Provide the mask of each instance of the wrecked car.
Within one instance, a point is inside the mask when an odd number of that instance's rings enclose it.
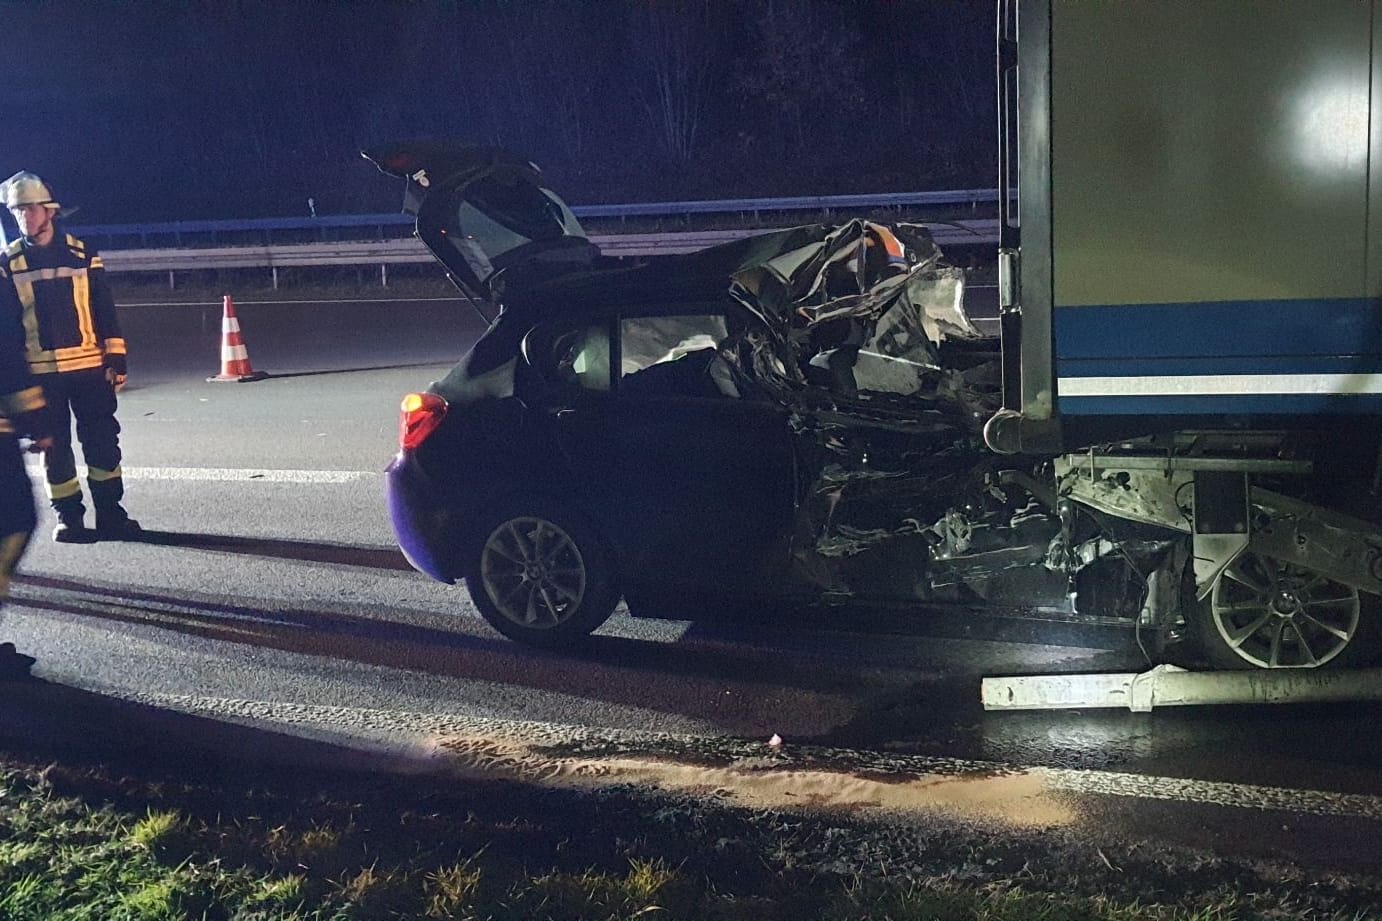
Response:
[[[984,444],[983,425],[1001,405],[1000,343],[977,329],[964,312],[965,272],[949,263],[923,226],[858,220],[768,232],[690,254],[633,260],[604,257],[534,165],[503,151],[462,145],[405,143],[365,152],[385,173],[405,179],[405,209],[417,215],[417,231],[461,290],[492,322],[448,375],[402,401],[400,450],[386,473],[390,515],[401,549],[416,569],[446,583],[463,580],[484,619],[509,638],[541,646],[568,645],[601,626],[622,598],[787,599],[823,602],[957,603],[1140,626],[1144,648],[1160,650],[1187,633],[1182,603],[1189,551],[1184,530],[1112,515],[1066,495],[1082,471],[1055,469],[1051,458],[996,455]],[[1358,594],[1324,582],[1308,587],[1324,599],[1289,655],[1327,659],[1356,654]]]

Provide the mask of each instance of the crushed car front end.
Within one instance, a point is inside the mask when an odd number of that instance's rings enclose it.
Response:
[[[425,184],[427,172],[405,171],[410,191],[421,195],[418,231],[463,290],[494,309],[498,318],[456,369],[416,399],[417,427],[405,418],[399,453],[387,473],[390,511],[401,548],[416,568],[447,583],[466,576],[467,540],[486,503],[507,490],[556,498],[569,519],[601,520],[583,500],[580,474],[562,467],[564,457],[529,390],[528,332],[584,304],[645,306],[670,292],[732,307],[727,330],[713,345],[739,399],[781,410],[791,442],[783,468],[792,482],[788,524],[780,531],[791,559],[787,582],[829,600],[962,603],[1027,609],[1042,614],[1137,619],[1150,585],[1178,585],[1180,535],[1161,529],[1111,528],[1100,515],[1067,500],[1055,486],[1049,458],[994,455],[984,444],[983,424],[1001,406],[1002,372],[999,341],[974,326],[965,309],[965,271],[949,262],[923,225],[858,220],[775,230],[693,253],[612,264],[591,245],[554,194],[536,186],[536,171],[502,158],[480,159],[479,171]],[[637,397],[615,358],[606,377],[610,407]],[[626,426],[606,433],[614,445],[630,431]],[[440,159],[432,174],[447,174],[452,161]],[[693,539],[714,542],[716,533],[703,528]],[[749,501],[736,514],[764,514]],[[616,549],[624,534],[604,527]],[[485,240],[505,245],[474,253]],[[496,221],[512,233],[489,233]],[[566,409],[568,426],[581,417]]]

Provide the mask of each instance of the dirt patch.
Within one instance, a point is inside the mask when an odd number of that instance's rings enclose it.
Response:
[[[551,758],[518,741],[471,738],[447,738],[434,740],[437,756],[449,760],[454,769],[465,776],[511,780],[583,790],[631,785],[666,792],[715,796],[729,804],[759,809],[850,811],[879,810],[895,814],[942,813],[978,823],[991,822],[1028,829],[1068,825],[1076,818],[1068,803],[1047,791],[1040,776],[1023,772],[997,775],[950,775],[928,774],[879,778],[823,768],[803,769],[767,758],[741,759],[721,766],[660,758],[626,756]]]

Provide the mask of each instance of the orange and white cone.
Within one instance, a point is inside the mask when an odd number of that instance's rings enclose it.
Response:
[[[221,347],[221,371],[218,375],[207,378],[208,382],[246,382],[260,380],[269,376],[265,373],[253,371],[241,333],[231,296],[225,294],[223,302],[222,338]]]

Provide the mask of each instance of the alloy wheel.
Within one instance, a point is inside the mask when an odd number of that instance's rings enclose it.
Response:
[[[1320,667],[1341,655],[1359,633],[1360,600],[1358,591],[1304,567],[1255,553],[1244,553],[1225,570],[1211,592],[1207,612],[1220,642],[1246,666],[1261,668]]]
[[[586,594],[587,574],[585,561],[575,540],[558,525],[541,517],[519,517],[506,520],[491,532],[481,551],[479,574],[484,590],[499,613],[515,624],[537,630],[556,628],[577,613]]]

